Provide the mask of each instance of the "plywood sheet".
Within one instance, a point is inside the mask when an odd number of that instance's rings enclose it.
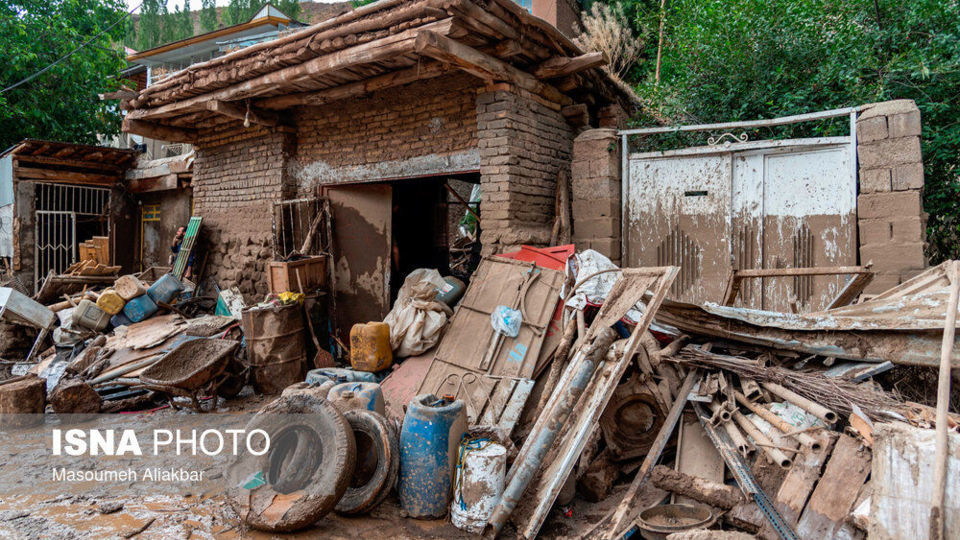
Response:
[[[840,435],[824,471],[798,523],[796,531],[801,538],[834,538],[846,524],[846,520],[871,469],[871,450],[863,446],[855,439],[846,435]]]

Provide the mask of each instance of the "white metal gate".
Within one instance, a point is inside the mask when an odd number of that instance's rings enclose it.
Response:
[[[724,143],[712,138],[709,145],[662,152],[623,154],[623,253],[626,266],[678,265],[681,269],[670,296],[688,302],[721,301],[729,275],[734,269],[855,266],[857,259],[855,108],[755,122],[621,131],[625,149],[630,135],[683,131],[722,131],[850,115],[851,136],[803,139],[746,141],[746,136],[723,135],[733,141]],[[843,285],[846,277],[822,276],[795,278],[767,278],[745,283],[739,299],[740,306],[786,311],[792,298],[807,311],[826,307]]]
[[[49,183],[37,183],[35,198],[36,203],[35,218],[34,269],[35,287],[39,289],[41,282],[51,270],[57,273],[61,273],[77,260],[77,245],[82,240],[77,237],[77,217],[106,217],[110,201],[110,190],[105,188]]]

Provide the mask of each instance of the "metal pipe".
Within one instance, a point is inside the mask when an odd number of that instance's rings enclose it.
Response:
[[[739,391],[735,391],[734,394],[738,402],[785,434],[791,434],[802,444],[815,451],[820,450],[822,446],[818,440],[806,433],[793,433],[797,428],[783,419],[768,409],[750,401]]]
[[[745,128],[780,126],[809,121],[833,118],[849,115],[858,111],[857,106],[810,113],[807,113],[771,119],[764,119],[749,121],[741,121],[721,123],[692,125],[655,127],[623,130],[617,132],[621,135],[652,134],[682,132],[727,130]]]
[[[739,411],[733,412],[733,419],[757,444],[773,461],[783,468],[788,468],[792,465],[792,460],[776,447],[772,440],[764,434],[745,416]]]
[[[543,459],[560,433],[580,396],[590,382],[597,366],[617,336],[611,328],[605,328],[596,338],[587,354],[577,354],[583,358],[569,379],[569,384],[557,390],[553,395],[559,395],[554,407],[548,410],[549,417],[542,429],[528,437],[523,447],[531,449],[524,453],[522,462],[519,457],[511,469],[511,476],[498,504],[488,519],[484,534],[487,538],[495,538],[505,524],[507,519],[519,503],[520,499],[539,469]]]
[[[710,402],[709,407],[713,415],[712,420],[719,417],[720,422],[726,422],[730,421],[732,416],[730,411],[722,406],[715,398],[714,400]]]
[[[720,423],[721,425],[737,448],[740,454],[745,458],[750,458],[754,456],[756,451],[755,447],[746,439],[737,427],[735,423],[732,421]]]
[[[820,419],[829,424],[835,424],[838,419],[838,415],[833,411],[791,391],[778,384],[767,382],[762,382],[762,387],[777,396],[801,408]]]

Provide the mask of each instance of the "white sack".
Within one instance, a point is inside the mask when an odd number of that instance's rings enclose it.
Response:
[[[435,300],[439,288],[447,284],[435,269],[416,269],[408,275],[400,289],[394,306],[383,321],[389,325],[391,347],[397,357],[407,357],[419,355],[432,347],[439,341],[448,319],[454,313],[447,305]]]

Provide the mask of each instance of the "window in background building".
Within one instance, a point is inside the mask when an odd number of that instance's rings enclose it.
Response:
[[[527,10],[532,12],[532,0],[514,0],[516,3],[520,5]]]

